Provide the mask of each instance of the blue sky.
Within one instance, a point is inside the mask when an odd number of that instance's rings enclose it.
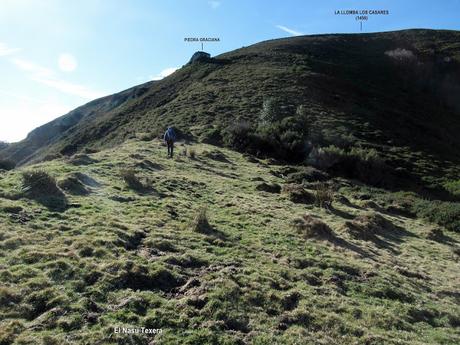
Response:
[[[351,16],[336,16],[333,11],[344,9],[388,9],[391,15],[372,17],[363,24],[363,32],[383,31],[412,28],[460,29],[460,0],[428,1],[411,1],[281,0],[277,1],[263,0],[80,0],[0,0],[0,140],[15,141],[24,138],[29,131],[95,98],[122,90],[149,80],[160,79],[186,63],[192,54],[201,48],[200,43],[184,43],[184,37],[220,37],[220,43],[207,43],[203,49],[214,55],[264,40],[302,34],[359,32],[359,23]]]

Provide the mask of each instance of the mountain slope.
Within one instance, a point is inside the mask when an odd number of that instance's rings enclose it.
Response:
[[[263,42],[218,56],[210,61],[186,65],[172,75],[160,81],[145,84],[116,95],[94,101],[62,118],[68,125],[61,125],[62,120],[57,120],[32,132],[27,139],[0,152],[0,157],[12,159],[22,164],[62,154],[73,154],[85,148],[111,147],[140,132],[161,133],[165,126],[172,124],[185,133],[198,137],[210,128],[224,129],[227,125],[244,120],[253,123],[257,121],[264,100],[273,97],[281,98],[285,108],[294,113],[297,106],[303,105],[322,122],[323,126],[331,129],[342,128],[359,139],[361,144],[375,147],[396,166],[403,164],[420,176],[431,175],[433,180],[446,175],[455,176],[459,159],[460,104],[454,95],[460,90],[460,32],[433,30],[406,30],[402,31],[370,34],[348,34],[303,36]]]
[[[90,102],[71,111],[71,112],[35,129],[27,135],[26,139],[17,143],[10,145],[5,149],[0,152],[0,155],[6,158],[11,159],[20,164],[31,160],[42,152],[42,156],[48,154],[47,149],[65,136],[65,132],[72,129],[81,121],[86,122],[94,121],[94,119],[115,109],[131,99],[141,96],[154,82],[150,82],[126,90],[119,93],[101,98]]]
[[[176,158],[168,159],[162,142],[131,139],[119,146],[92,154],[50,161],[7,172],[0,170],[0,282],[0,344],[31,344],[225,344],[454,344],[460,342],[458,290],[460,233],[446,230],[403,211],[408,199],[416,205],[420,200],[358,185],[346,179],[321,177],[334,195],[331,207],[320,208],[314,196],[322,185],[312,180],[301,185],[293,184],[298,168],[294,166],[274,166],[267,160],[257,160],[233,151],[202,144],[178,145]],[[58,210],[18,191],[21,184],[21,173],[40,170],[50,173],[65,192],[61,196],[67,207]],[[122,334],[113,332],[115,327],[162,329],[162,334]],[[49,194],[53,188],[45,187],[43,194]],[[140,187],[130,171],[140,178]]]

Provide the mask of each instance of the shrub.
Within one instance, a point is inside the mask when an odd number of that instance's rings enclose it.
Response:
[[[318,134],[317,134],[311,138],[315,143],[323,146],[328,146],[332,145],[338,147],[342,149],[348,149],[352,147],[357,141],[356,137],[352,134],[348,132],[346,128],[342,127],[337,128],[325,128],[320,130]]]
[[[312,149],[308,157],[308,163],[320,169],[325,170],[329,169],[339,163],[345,161],[346,154],[344,150],[332,145],[331,146],[320,148],[322,147]]]
[[[437,200],[431,201],[430,200],[416,199],[412,206],[412,211],[419,216],[444,227],[449,230],[460,232],[460,203],[454,202],[445,202]]]
[[[322,208],[330,208],[332,204],[334,198],[334,194],[331,188],[325,183],[320,183],[316,186],[314,196],[316,205]]]
[[[44,158],[43,156],[43,160],[42,158],[41,161],[45,162],[54,160],[62,158],[62,155],[58,153],[49,153],[51,154],[47,154]]]
[[[392,185],[392,177],[389,171],[389,169],[384,160],[379,156],[378,152],[374,149],[368,150],[356,147],[351,149],[350,155],[354,162],[353,166],[354,166],[356,171],[357,177],[361,181],[369,183],[373,185]]]
[[[395,60],[400,61],[412,61],[416,59],[416,58],[413,52],[409,50],[402,48],[395,48],[397,49],[387,51],[386,50],[384,54]]]
[[[134,190],[137,191],[141,191],[145,189],[144,185],[143,184],[140,180],[136,173],[133,169],[125,169],[120,172],[120,176],[121,176],[123,180],[129,188]]]
[[[251,126],[248,122],[238,122],[229,126],[222,133],[224,145],[240,151],[245,151],[251,148],[253,144],[254,140],[254,132]]]
[[[262,107],[262,110],[259,117],[259,123],[264,124],[271,124],[282,119],[283,115],[281,109],[281,104],[279,100],[271,97],[264,100]]]
[[[270,98],[264,101],[263,107],[257,123],[254,128],[247,122],[242,121],[228,126],[222,133],[222,141],[224,145],[240,151],[254,154],[258,156],[269,156],[287,161],[303,161],[310,150],[310,145],[308,141],[309,128],[310,124],[305,106],[299,106],[294,116],[292,106],[282,106],[279,100]]]
[[[450,181],[444,184],[445,189],[449,192],[455,197],[460,198],[460,180],[452,180],[454,181]]]
[[[353,178],[372,185],[379,186],[391,186],[393,182],[393,176],[388,166],[375,149],[366,149],[355,147],[348,151],[334,146],[330,146],[322,148],[316,148],[312,150],[307,161],[314,166],[320,169],[329,171],[337,175],[341,175],[349,178]]]
[[[36,200],[51,209],[64,209],[67,205],[67,201],[64,194],[62,192],[58,187],[55,179],[46,172],[41,170],[36,170],[32,171],[26,171],[22,173],[22,191],[25,196]]]
[[[0,160],[0,170],[11,170],[15,168],[16,164],[14,161],[6,159],[2,160]]]
[[[265,153],[273,155],[278,158],[289,161],[303,161],[310,149],[310,146],[307,139],[308,131],[308,122],[306,118],[300,115],[298,116],[286,116],[282,118],[282,120],[270,123],[264,122],[259,123],[256,133],[259,139],[259,145]]]
[[[296,230],[302,234],[307,238],[316,237],[316,238],[331,239],[333,236],[333,232],[329,226],[323,222],[319,220],[308,214],[306,214],[301,217],[293,220],[292,225]]]

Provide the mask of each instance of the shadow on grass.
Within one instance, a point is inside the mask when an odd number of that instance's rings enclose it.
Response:
[[[417,237],[416,235],[399,226],[395,225],[389,220],[376,213],[371,213],[369,214],[365,214],[358,216],[351,221],[346,221],[345,226],[350,235],[356,239],[362,240],[374,243],[376,247],[387,249],[396,255],[400,253],[398,249],[398,245],[404,242],[405,238],[410,237]]]
[[[51,195],[29,195],[25,197],[32,199],[36,201],[47,208],[51,211],[64,212],[69,206],[68,200],[63,192],[60,191],[56,193]]]
[[[338,209],[333,207],[334,206],[330,206],[328,209],[329,212],[335,215],[345,219],[353,219],[354,217],[354,215],[344,211]]]

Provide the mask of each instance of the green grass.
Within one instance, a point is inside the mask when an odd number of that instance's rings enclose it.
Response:
[[[188,146],[195,154],[166,158],[166,148],[158,141],[144,142],[143,138],[130,140],[118,147],[90,154],[90,164],[79,165],[60,159],[1,173],[0,186],[0,344],[70,343],[75,344],[149,344],[152,336],[114,334],[113,326],[161,328],[163,333],[154,337],[157,344],[357,344],[452,344],[460,341],[457,279],[460,273],[458,258],[453,252],[460,234],[445,229],[443,241],[432,241],[424,235],[434,227],[424,219],[404,216],[362,200],[365,188],[339,178],[327,180],[335,199],[327,210],[314,203],[292,202],[288,193],[269,193],[255,189],[259,183],[285,185],[289,177],[279,172],[287,167],[269,165],[267,160],[252,162],[239,153],[202,144]],[[65,191],[68,207],[63,210],[50,209],[34,198],[12,197],[20,192],[23,171],[45,171],[58,182],[76,176],[88,193]],[[382,226],[370,240],[355,238],[347,229],[346,222],[374,213]],[[307,213],[328,227],[328,237],[311,237],[291,226]],[[133,171],[143,190],[129,187],[119,171]],[[302,191],[314,195],[318,188],[304,181]],[[384,191],[369,189],[376,201]],[[312,171],[305,171],[307,178],[315,176]]]

